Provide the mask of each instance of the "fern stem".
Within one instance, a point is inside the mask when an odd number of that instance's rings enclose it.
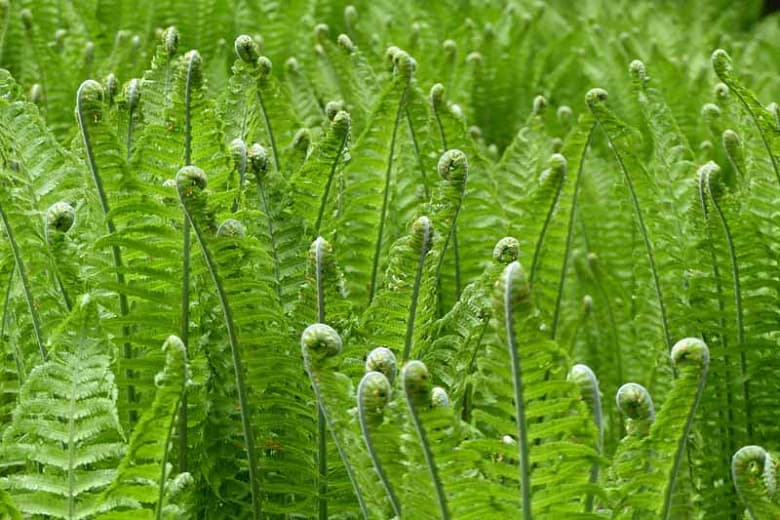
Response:
[[[524,392],[522,375],[513,316],[513,280],[521,268],[519,263],[515,261],[508,266],[503,275],[505,285],[503,299],[505,328],[507,339],[507,344],[511,360],[514,391],[515,411],[516,416],[520,465],[519,469],[521,485],[523,518],[527,520],[533,520],[531,505],[530,468],[528,438],[525,411]]]
[[[317,426],[318,438],[318,473],[319,483],[318,512],[320,520],[327,520],[327,495],[328,491],[327,468],[327,422],[321,402],[318,402],[318,422]],[[317,314],[319,323],[325,323],[325,300],[322,271],[322,240],[315,240],[315,270],[317,301]]]
[[[167,431],[166,439],[161,464],[161,472],[158,489],[158,495],[155,507],[155,520],[162,520],[163,503],[165,491],[165,485],[167,478],[167,467],[171,444],[171,440],[176,430],[176,426],[177,416],[181,417],[181,408],[186,405],[186,386],[184,386],[178,403],[175,408],[180,412],[171,414],[170,422]],[[179,470],[182,472],[187,470]],[[181,466],[181,457],[180,464]]]
[[[707,206],[703,175],[699,177],[697,184],[700,203],[704,218],[705,236],[710,246],[710,259],[712,266],[718,305],[720,331],[726,331],[725,317],[725,306],[722,283],[711,231],[709,227],[709,213]],[[723,359],[724,375],[724,389],[726,396],[726,414],[727,418],[726,443],[729,454],[735,452],[734,440],[735,436],[734,427],[733,397],[730,387],[731,376],[730,371],[730,357],[728,353],[728,343],[725,333],[720,334],[721,343],[724,349]]]
[[[699,403],[705,387],[709,365],[709,353],[705,344],[699,340],[699,343],[704,346],[702,365],[698,375],[699,380],[694,398],[679,439],[668,481],[665,491],[662,515],[662,520],[669,520],[671,511],[674,491],[675,486],[686,445]],[[675,345],[672,354],[674,355],[676,347],[686,340],[682,340]]]
[[[261,112],[266,130],[268,135],[271,148],[274,160],[274,162],[277,172],[281,173],[280,161],[275,138],[268,113],[267,112],[260,86],[258,81],[257,91],[257,97],[261,110]]]
[[[394,512],[398,519],[402,518],[400,502],[380,460],[373,441],[367,418],[362,396],[364,395],[367,378],[364,376],[358,387],[358,416],[361,429],[366,445],[367,449],[372,460],[376,471],[385,489]]]
[[[704,172],[704,181],[714,208],[722,226],[730,258],[734,291],[737,332],[737,341],[739,348],[740,365],[746,420],[746,426],[748,438],[752,437],[753,429],[752,412],[749,388],[749,379],[746,356],[744,349],[744,318],[739,267],[732,234],[727,220],[717,199],[713,193],[710,181],[710,169]]]
[[[420,444],[432,479],[440,511],[441,520],[450,520],[450,515],[446,495],[444,491],[442,482],[433,455],[427,436],[426,432],[418,413],[414,397],[411,393],[408,388],[405,388],[405,395],[407,403],[414,426],[420,440]],[[420,362],[413,361],[404,366],[404,381],[409,367],[414,364],[423,364]]]
[[[572,197],[571,207],[563,256],[561,270],[558,283],[558,288],[551,326],[551,338],[556,339],[561,312],[564,293],[564,288],[569,259],[574,237],[574,225],[577,217],[577,213],[579,194],[584,167],[585,158],[591,142],[595,128],[595,122],[588,129],[585,144],[579,157],[576,180]],[[536,262],[536,255],[539,249],[538,245],[535,253],[534,262]],[[561,179],[561,191],[565,181]],[[554,204],[549,211],[554,211]],[[534,276],[533,269],[530,276]]]
[[[85,148],[87,159],[104,216],[108,233],[113,234],[117,232],[113,221],[109,216],[110,209],[97,163],[88,129],[87,121],[83,107],[83,96],[85,89],[94,89],[97,83],[92,80],[82,82],[77,92],[77,103],[76,114]],[[119,288],[124,287],[125,281],[121,251],[117,245],[111,247],[117,285]],[[128,415],[130,423],[134,423],[137,415],[131,404],[135,401],[135,389],[133,385],[128,385],[127,392],[128,403],[131,408]],[[126,340],[123,345],[123,358],[129,360],[132,356],[131,344],[127,340],[130,334],[129,326],[124,325],[122,330]],[[129,314],[129,306],[126,294],[120,290],[118,297],[119,298],[120,314],[123,318]],[[132,372],[128,370],[126,374],[128,379],[132,379]]]
[[[415,222],[415,228],[419,224],[422,228],[422,238],[420,246],[418,261],[409,309],[409,317],[407,323],[407,327],[402,362],[406,362],[410,356],[413,341],[415,324],[420,288],[423,276],[423,270],[426,257],[432,246],[432,227],[430,221],[427,217],[422,217]]]
[[[664,299],[654,253],[637,194],[635,189],[634,184],[616,145],[607,131],[605,129],[604,133],[621,171],[626,181],[635,213],[646,251],[654,287],[658,301],[662,327],[665,343],[669,349],[672,345],[668,322],[665,300]],[[594,112],[597,120],[598,120],[598,113]]]
[[[48,354],[43,339],[40,322],[40,318],[34,301],[26,271],[18,245],[4,209],[0,203],[0,217],[6,230],[12,252],[22,285],[32,323],[35,339],[39,349],[42,359],[46,361]]]
[[[461,273],[459,247],[459,240],[457,230],[457,212],[450,231],[453,242],[453,255],[455,286],[455,301],[459,299],[461,291]],[[438,103],[433,102],[432,105],[434,116],[439,130],[442,147],[442,154],[449,150],[445,130],[438,111]],[[447,248],[448,240],[445,244],[440,254],[441,258],[437,272],[437,279],[440,280],[439,273]],[[458,212],[461,209],[459,205]]]
[[[383,240],[384,229],[390,197],[390,185],[395,145],[397,138],[397,133],[401,118],[403,114],[410,83],[410,78],[406,78],[406,83],[399,102],[391,137],[390,147],[385,175],[385,180],[383,194],[383,202],[379,222],[379,226],[373,260],[370,283],[369,294],[369,303],[372,301],[377,289],[377,279]]]
[[[275,236],[275,231],[271,209],[268,202],[262,179],[258,178],[257,187],[258,193],[263,211],[266,215],[273,265],[273,269],[275,284],[274,284],[277,297],[281,305],[284,305],[282,290],[282,283],[280,271],[280,265],[281,261],[279,257],[278,245]]]
[[[356,477],[355,472],[349,460],[346,452],[336,433],[338,431],[334,426],[325,408],[322,393],[320,389],[320,379],[308,356],[304,351],[304,366],[309,377],[318,407],[326,425],[331,432],[334,442],[356,496],[361,513],[364,519],[370,518],[369,511]]]
[[[185,215],[191,225],[198,243],[208,271],[214,284],[223,314],[232,356],[234,370],[247,458],[250,488],[252,499],[252,518],[259,519],[262,515],[260,496],[259,476],[257,474],[257,457],[250,419],[250,409],[244,377],[244,370],[241,358],[239,342],[235,325],[226,292],[218,273],[216,265],[198,224],[193,218],[181,193],[179,195]]]
[[[182,282],[182,287],[180,329],[180,338],[185,348],[189,348],[190,295],[191,257],[191,227],[189,219],[185,216],[183,221]],[[195,54],[190,54],[185,83],[184,110],[184,159],[185,165],[191,165],[192,145],[192,123],[191,119],[192,81]],[[180,473],[188,471],[188,423],[187,396],[185,391],[182,396],[179,411],[179,442],[178,465]]]
[[[412,142],[415,154],[420,171],[421,182],[424,190],[424,196],[427,201],[431,197],[424,165],[422,160],[422,156],[417,138],[408,108],[406,110],[406,119],[410,137]]]
[[[321,227],[329,196],[332,184],[338,165],[348,141],[349,133],[345,133],[337,154],[331,166],[324,190],[320,202],[317,219],[315,225],[315,234],[319,236]]]
[[[549,227],[554,215],[561,196],[566,179],[565,168],[560,180],[557,189],[546,214],[542,229],[535,244],[534,253],[529,274],[529,285],[533,286],[533,282],[536,275],[541,257],[541,252]],[[578,176],[572,203],[572,215],[575,215],[576,201],[578,196],[580,175]],[[570,245],[569,238],[567,234],[567,247],[564,258],[568,257],[568,253]],[[569,229],[573,228],[574,219],[570,217],[569,225]]]

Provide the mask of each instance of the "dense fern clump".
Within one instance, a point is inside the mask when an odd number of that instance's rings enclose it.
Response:
[[[415,519],[780,519],[780,415],[780,169],[780,92],[778,82],[780,16],[763,14],[761,1],[551,1],[277,0],[40,2],[0,1],[0,518]]]

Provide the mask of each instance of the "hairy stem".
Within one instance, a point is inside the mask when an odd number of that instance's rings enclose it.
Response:
[[[215,287],[227,330],[234,370],[244,439],[248,465],[249,481],[252,499],[252,519],[259,520],[262,516],[260,490],[255,443],[250,420],[250,409],[244,377],[244,368],[242,363],[238,336],[226,292],[217,270],[216,264],[198,224],[193,218],[181,193],[180,198],[185,215],[191,225],[198,243],[207,268]]]
[[[380,257],[382,248],[385,223],[389,204],[392,167],[398,128],[403,114],[410,83],[407,79],[406,85],[400,98],[391,137],[390,148],[385,175],[385,179],[383,195],[383,202],[380,215],[379,226],[372,267],[369,292],[369,303],[372,301],[377,289],[377,281]]]
[[[327,424],[322,402],[318,401],[318,459],[318,472],[319,484],[318,511],[320,520],[327,520],[328,515],[327,510],[328,503],[327,498],[328,489],[327,470],[328,466],[327,461]],[[323,283],[322,248],[322,240],[316,240],[315,245],[315,268],[317,307],[318,323],[325,323],[325,299]]]
[[[409,317],[407,323],[407,327],[402,362],[406,362],[410,356],[413,341],[415,324],[420,288],[423,276],[423,271],[426,257],[431,248],[433,235],[430,220],[424,217],[417,221],[422,222],[423,232],[414,282],[409,309]]]

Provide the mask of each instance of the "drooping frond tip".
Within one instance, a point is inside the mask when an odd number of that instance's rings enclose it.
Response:
[[[496,263],[508,264],[517,260],[519,256],[519,241],[513,237],[504,237],[497,242],[493,250],[493,258]]]
[[[374,348],[368,355],[365,364],[365,368],[368,373],[372,371],[382,373],[392,385],[394,381],[397,373],[397,361],[393,352],[389,348],[382,346]]]
[[[314,361],[318,361],[340,354],[342,347],[342,340],[338,332],[327,324],[319,323],[315,323],[307,327],[303,332],[301,336],[301,348],[305,359],[309,359]]]
[[[460,182],[465,182],[468,174],[469,165],[467,157],[465,153],[456,149],[446,150],[440,158],[438,163],[437,170],[440,176],[444,179],[453,183]]]
[[[391,384],[382,372],[370,371],[364,375],[359,384],[357,392],[358,398],[358,403],[362,413],[368,416],[381,416],[391,397],[392,391]]]
[[[62,201],[53,204],[47,211],[47,228],[48,232],[53,232],[65,233],[70,230],[74,223],[75,219],[75,209],[69,203]]]
[[[425,364],[417,359],[409,362],[403,367],[402,374],[402,384],[409,400],[418,406],[428,406],[431,398],[431,382],[429,373]]]

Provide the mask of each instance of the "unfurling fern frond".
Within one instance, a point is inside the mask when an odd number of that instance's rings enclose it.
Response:
[[[170,336],[163,345],[166,362],[164,369],[155,378],[157,391],[151,405],[141,417],[135,427],[124,456],[117,469],[115,480],[105,492],[103,510],[113,509],[101,517],[107,520],[114,518],[161,518],[164,510],[166,518],[178,511],[179,515],[185,514],[171,498],[174,479],[192,481],[188,473],[173,477],[170,453],[179,409],[189,381],[189,371],[186,348],[178,337]]]
[[[746,508],[747,514],[752,520],[772,520],[780,516],[780,498],[777,494],[778,462],[776,458],[760,446],[745,446],[738,450],[733,456],[731,464],[731,476],[738,493]]]

